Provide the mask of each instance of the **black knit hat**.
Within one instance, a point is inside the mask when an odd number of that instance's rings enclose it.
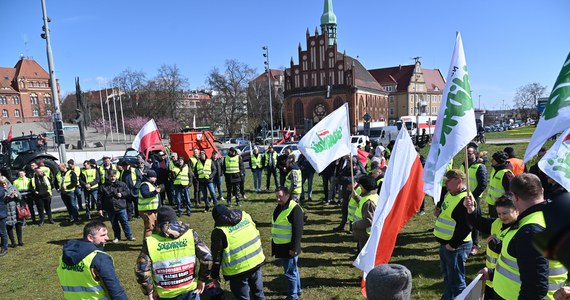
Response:
[[[177,220],[177,216],[175,211],[169,206],[161,206],[157,211],[157,224],[161,224],[167,222],[176,222]]]
[[[508,158],[509,158],[507,153],[503,151],[496,151],[492,156],[493,159],[499,164],[504,164]]]
[[[214,220],[217,220],[220,216],[229,214],[229,210],[226,206],[222,204],[219,204],[215,206],[212,211],[212,216]]]
[[[369,191],[373,190],[377,188],[376,179],[369,175],[367,175],[359,178],[358,183],[360,185],[366,190]]]

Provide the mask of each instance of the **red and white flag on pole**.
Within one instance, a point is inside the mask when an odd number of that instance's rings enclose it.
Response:
[[[132,148],[139,151],[139,152],[143,152],[151,146],[156,143],[161,141],[160,134],[153,118],[146,123],[138,133],[135,138],[132,144]]]
[[[7,141],[9,142],[11,141],[13,136],[12,135],[12,125],[9,130],[8,136],[7,137]]]
[[[404,127],[399,132],[384,179],[372,225],[370,237],[353,264],[355,266],[364,272],[362,283],[362,292],[365,296],[365,282],[366,276],[376,265],[389,263],[399,231],[403,228],[420,207],[424,197],[422,176],[423,170],[418,154],[407,131]]]

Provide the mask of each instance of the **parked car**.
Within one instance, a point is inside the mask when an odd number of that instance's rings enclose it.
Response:
[[[273,147],[275,152],[277,152],[278,155],[282,155],[285,151],[286,148],[289,147],[291,148],[292,152],[295,156],[295,160],[297,161],[298,160],[301,153],[299,149],[298,148],[298,144],[282,144],[278,145],[274,145]]]
[[[240,145],[249,143],[249,141],[244,139],[238,138],[231,138],[230,140],[229,138],[229,143]]]
[[[259,153],[264,154],[265,152],[265,147],[260,145],[252,145],[252,144],[248,142],[240,145],[236,147],[240,152],[240,154],[244,163],[250,161],[251,155],[251,147],[256,146],[258,147],[259,151]]]

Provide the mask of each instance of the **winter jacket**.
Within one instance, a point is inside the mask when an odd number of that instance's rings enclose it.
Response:
[[[131,194],[126,184],[123,182],[116,180],[115,182],[107,181],[104,184],[101,190],[102,194],[98,201],[97,206],[97,210],[114,211],[118,211],[126,208],[126,198]],[[119,198],[118,193],[121,193],[120,197]]]
[[[102,283],[107,291],[110,299],[129,299],[120,283],[115,270],[111,256],[105,253],[97,253],[93,259],[90,267],[95,274],[100,278]],[[64,244],[62,259],[65,264],[70,265],[74,265],[82,261],[89,254],[96,250],[100,250],[97,246],[89,242],[75,240],[71,240]]]
[[[125,183],[127,187],[130,192],[130,197],[133,198],[138,198],[139,189],[142,181],[142,174],[141,174],[139,169],[133,168],[131,166],[131,168],[122,172],[120,180]],[[135,172],[136,176],[136,182],[133,182],[132,173],[133,172]]]
[[[19,220],[16,206],[22,201],[20,193],[15,186],[9,185],[5,190],[4,202],[6,206],[7,214],[6,225],[12,226],[19,222],[21,223],[24,221],[21,219]],[[13,197],[9,196],[13,194]]]
[[[242,179],[241,176],[245,173],[245,169],[243,161],[241,157],[241,156],[238,155],[239,159],[239,171],[238,173],[230,174],[226,174],[226,168],[225,159],[222,164],[223,172],[228,178],[229,176],[229,182],[232,183],[240,183]],[[228,181],[227,177],[226,179],[226,181]]]
[[[0,188],[0,219],[3,219],[8,217],[8,214],[6,205],[4,201],[5,194],[5,190],[2,188]]]
[[[219,158],[219,157],[215,159],[212,159],[212,164],[214,169],[215,167],[216,175],[217,177],[222,176],[223,176],[223,171],[222,164],[223,158]]]

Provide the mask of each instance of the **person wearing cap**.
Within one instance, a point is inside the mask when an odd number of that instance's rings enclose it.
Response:
[[[200,205],[201,203],[200,197],[199,194],[199,182],[197,176],[192,177],[192,183],[194,187],[193,192],[193,197],[195,200],[196,205]],[[194,148],[193,150],[193,154],[194,155],[189,158],[189,165],[192,170],[196,170],[195,169],[197,161],[200,159],[200,151],[198,148]]]
[[[74,160],[70,158],[67,162],[68,166],[68,169],[72,170],[75,173],[78,180],[80,179],[81,172],[81,168],[75,164]],[[80,184],[79,183],[76,187],[75,192],[75,196],[77,200],[79,210],[84,210],[83,205],[82,192]]]
[[[505,146],[504,151],[508,155],[507,162],[508,160],[511,165],[513,170],[513,175],[515,176],[517,175],[528,171],[522,159],[516,158],[516,156],[515,151],[513,147],[506,147]]]
[[[143,219],[144,225],[144,237],[151,235],[156,223],[157,210],[159,206],[160,202],[160,195],[161,187],[156,186],[157,176],[156,172],[153,170],[149,170],[144,180],[141,184],[139,189],[138,200],[138,206],[139,216]]]
[[[79,179],[80,185],[82,187],[85,200],[85,205],[86,215],[87,219],[91,219],[91,210],[94,210],[96,202],[98,198],[99,174],[96,169],[93,168],[91,163],[88,159],[83,162],[84,167],[81,171]]]
[[[124,182],[118,180],[118,173],[115,169],[108,172],[108,177],[102,187],[100,200],[97,204],[100,217],[104,216],[103,211],[105,211],[111,223],[114,234],[114,238],[113,243],[118,243],[121,239],[121,226],[128,241],[134,241],[135,239],[132,234],[131,228],[128,219],[126,204],[126,199],[130,193],[130,192],[127,186]]]
[[[303,233],[304,221],[304,214],[302,208],[290,197],[290,193],[287,187],[282,186],[277,189],[275,193],[277,205],[273,213],[272,220],[271,239],[272,255],[279,259],[283,267],[288,284],[287,299],[297,300],[299,295],[302,294],[300,274],[298,268],[298,257],[301,252],[301,241]]]
[[[215,227],[211,234],[211,245],[213,264],[211,275],[214,280],[219,280],[220,268],[226,281],[230,281],[230,288],[236,299],[250,299],[250,291],[253,299],[265,299],[263,288],[263,276],[261,268],[264,262],[265,258],[263,251],[259,232],[254,222],[248,213],[235,209],[230,211],[224,204],[220,204],[213,207],[212,216],[215,223]]]
[[[231,206],[232,196],[235,196],[236,205],[240,206],[240,195],[239,191],[241,180],[241,173],[244,172],[244,166],[243,161],[240,155],[238,155],[236,150],[233,146],[229,150],[228,156],[226,156],[223,162],[222,168],[225,175],[227,194],[226,198],[228,206]]]
[[[471,229],[466,217],[467,209],[463,204],[466,197],[473,198],[468,193],[465,183],[466,177],[465,173],[458,169],[451,169],[445,173],[445,183],[448,192],[443,199],[438,202],[433,214],[437,217],[434,228],[433,233],[440,245],[439,250],[440,262],[441,270],[443,274],[445,291],[441,299],[448,300],[454,299],[466,288],[465,277],[465,263],[472,248]]]
[[[213,180],[217,175],[213,164],[211,159],[207,158],[205,151],[201,151],[200,154],[199,160],[196,161],[194,172],[198,178],[200,189],[203,199],[205,206],[205,212],[209,211],[210,207],[210,200],[211,199],[213,203],[213,206],[217,205],[217,199],[214,185]],[[208,198],[208,193],[209,191],[210,199]]]
[[[368,174],[358,179],[358,185],[360,188],[360,194],[356,192],[352,191],[352,198],[359,204],[354,212],[354,222],[352,228],[354,237],[358,243],[357,250],[360,251],[366,243],[370,235],[372,223],[379,196],[378,197],[376,179]]]
[[[133,217],[138,217],[138,191],[140,187],[142,180],[142,174],[139,169],[133,167],[130,163],[125,160],[120,160],[118,164],[118,168],[120,171],[120,175],[119,180],[125,183],[129,192],[126,197],[126,206],[127,210],[128,220],[131,221]]]
[[[405,266],[398,264],[380,264],[372,269],[367,275],[366,280],[366,294],[368,300],[402,300],[411,298],[412,282],[412,274]]]
[[[191,215],[191,201],[189,189],[192,183],[192,178],[195,176],[192,170],[185,162],[184,157],[179,156],[171,170],[171,178],[173,178],[173,187],[174,197],[176,201],[177,205],[177,215],[180,217],[182,214],[182,209],[185,205],[187,217]]]
[[[165,187],[161,189],[160,196],[161,204],[164,205],[166,200],[168,200],[168,204],[172,206],[174,203],[172,193],[172,185],[170,175],[171,175],[170,171],[173,165],[173,161],[165,152],[161,151],[157,154],[156,160],[153,163],[151,169],[155,171],[157,176],[156,184]]]
[[[212,256],[210,250],[200,238],[197,232],[191,229],[189,225],[178,220],[175,212],[170,206],[163,206],[158,209],[157,220],[157,225],[150,236],[143,241],[143,246],[137,260],[135,270],[136,279],[144,294],[150,299],[199,299],[204,289],[205,282],[209,281],[212,264]],[[199,261],[199,271],[197,270]]]
[[[472,194],[476,202],[476,208],[480,213],[480,197],[487,187],[488,183],[488,177],[487,169],[485,164],[478,163],[478,157],[477,146],[473,144],[468,144],[467,149],[467,157],[469,181],[469,187]],[[473,246],[470,255],[476,255],[479,250],[479,232],[474,226],[472,233]],[[460,170],[465,171],[465,165],[464,163],[460,165]]]
[[[75,190],[78,183],[76,174],[72,170],[68,170],[66,165],[62,162],[59,166],[59,171],[56,176],[57,180],[57,186],[60,192],[60,196],[66,207],[70,218],[70,222],[74,223],[79,224],[79,217],[77,208],[77,204],[75,196]]]
[[[497,151],[492,156],[491,164],[493,168],[489,177],[489,189],[485,200],[488,204],[488,208],[490,217],[497,218],[497,215],[495,207],[495,201],[506,193],[510,191],[510,183],[514,176],[512,171],[512,167],[508,161],[508,155],[503,151]]]
[[[102,250],[108,239],[108,231],[105,223],[98,221],[91,221],[83,227],[83,240],[70,240],[64,244],[62,253],[57,270],[59,281],[63,289],[63,295],[65,299],[128,299],[125,291],[120,282],[116,273],[112,257]]]
[[[493,287],[496,295],[495,299],[553,299],[554,293],[564,285],[568,275],[567,271],[559,261],[547,259],[538,249],[533,246],[533,238],[542,234],[547,227],[543,211],[547,204],[544,198],[540,180],[535,174],[523,173],[514,177],[510,184],[515,206],[519,214],[515,222],[503,237],[501,249],[494,272],[483,272],[484,279],[491,278],[493,282]]]
[[[276,169],[278,155],[277,154],[274,150],[273,146],[269,145],[267,150],[263,156],[263,159],[262,164],[266,171],[266,190],[269,191],[270,185],[271,177],[273,177],[275,186],[276,188],[278,187],[277,172],[277,167]]]

